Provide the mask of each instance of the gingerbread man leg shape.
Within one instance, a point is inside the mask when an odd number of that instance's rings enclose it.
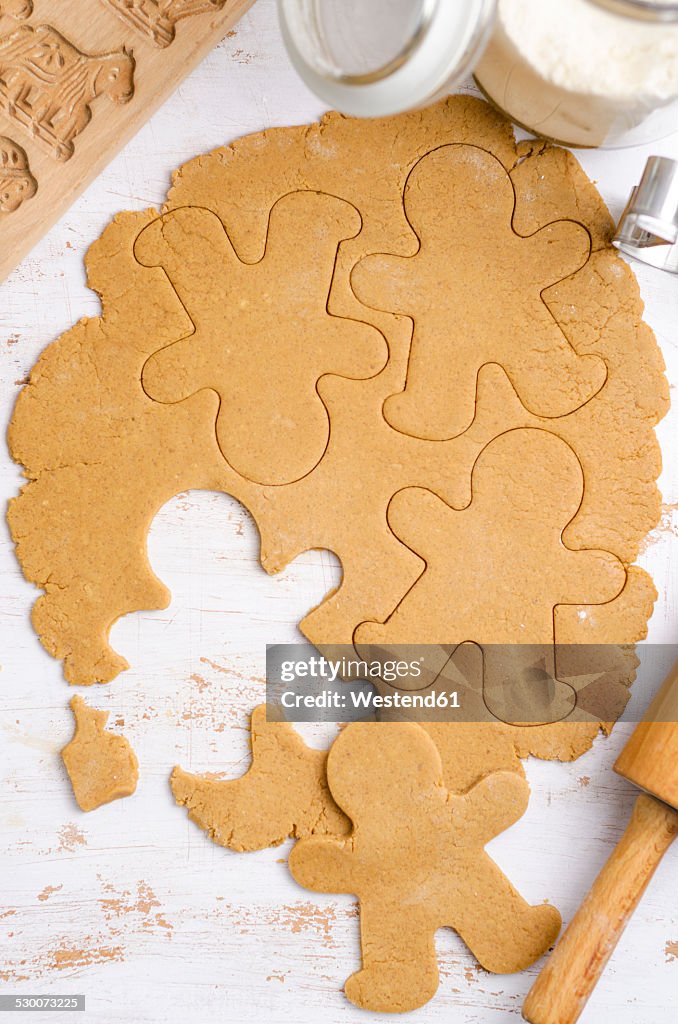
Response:
[[[468,850],[464,870],[469,885],[479,892],[491,890],[493,894],[493,913],[489,915],[479,914],[473,904],[466,900],[451,900],[446,916],[454,920],[454,927],[485,969],[496,974],[513,973],[526,969],[545,953],[544,937],[548,935],[548,946],[555,942],[561,927],[561,919],[557,910],[549,904],[530,906],[519,894],[488,855]]]
[[[553,907],[529,907],[483,850],[484,844],[519,818],[526,807],[529,790],[526,782],[515,772],[498,772],[485,778],[463,795],[455,795],[444,788],[441,758],[431,737],[415,723],[361,723],[348,726],[334,743],[327,761],[328,783],[334,799],[353,822],[353,832],[347,837],[314,837],[298,842],[288,860],[293,877],[303,886],[319,892],[355,892],[361,905],[361,941],[363,968],[346,983],[346,995],[359,1006],[378,1011],[401,1012],[418,1008],[435,994],[438,977],[434,941],[435,930],[446,925],[457,928],[482,961],[502,972],[519,970],[535,960],[554,941],[560,926],[560,916]],[[505,932],[494,959],[485,939],[491,926]],[[474,918],[484,919],[474,930]]]
[[[388,355],[384,336],[367,324],[332,316],[327,307],[339,242],[359,233],[362,221],[355,207],[335,197],[313,192],[297,192],[282,197],[271,210],[265,253],[260,261],[250,265],[240,260],[218,216],[205,209],[185,207],[168,213],[141,233],[135,245],[135,256],[144,267],[163,267],[194,324],[195,332],[154,354],[145,365],[142,380],[148,395],[159,402],[176,403],[204,388],[215,390],[221,398],[216,427],[217,438],[226,461],[244,477],[258,483],[280,484],[299,479],[312,470],[324,453],[329,435],[328,414],[315,388],[324,373],[363,379],[374,375],[383,367]]]
[[[392,907],[388,901],[361,901],[360,924],[362,957],[364,966],[348,978],[345,985],[345,992],[348,999],[357,1006],[377,1012],[405,1012],[422,1006],[434,996],[439,986],[439,976],[434,937],[425,913],[416,908],[408,908],[406,927],[403,919],[393,917]]]
[[[413,333],[405,392],[391,397],[383,407],[390,425],[407,434],[430,439],[451,438],[465,431],[474,418],[477,374],[482,365],[495,362],[504,368],[524,405],[535,414],[548,417],[563,416],[588,402],[604,385],[608,371],[601,358],[577,355],[542,299],[542,291],[585,266],[590,254],[590,237],[583,226],[561,220],[523,238],[512,229],[516,195],[505,168],[492,154],[473,146],[444,146],[423,157],[411,172],[404,193],[405,211],[421,245],[411,258],[381,254],[367,256],[353,271],[351,282],[357,297],[369,306],[411,316]]]

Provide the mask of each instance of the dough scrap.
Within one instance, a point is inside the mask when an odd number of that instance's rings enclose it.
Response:
[[[353,378],[370,378],[383,368],[388,354],[384,337],[369,325],[329,315],[327,304],[339,242],[358,234],[362,224],[358,211],[343,200],[313,192],[296,192],[280,198],[271,210],[265,253],[256,264],[240,261],[218,216],[205,209],[187,208],[171,211],[143,230],[135,244],[135,256],[144,267],[163,267],[194,324],[194,332],[153,355],[144,366],[142,382],[149,397],[165,403],[179,402],[202,389],[213,388],[220,400],[215,432],[225,460],[243,477],[263,483],[282,485],[306,475],[322,458],[329,437],[329,419],[316,390],[319,378],[330,372]]]
[[[583,268],[590,256],[590,238],[584,226],[563,220],[544,226],[525,238],[512,227],[516,198],[510,177],[498,159],[480,148],[448,145],[430,152],[412,169],[404,191],[404,209],[420,245],[415,256],[370,255],[355,266],[350,279],[354,291],[366,305],[413,318],[413,330],[405,389],[385,400],[384,413],[389,423],[401,432],[435,440],[453,437],[466,430],[474,418],[477,375],[486,363],[500,364],[513,384],[525,408],[547,419],[568,414],[591,399],[604,385],[608,373],[602,358],[576,353],[542,300],[542,291]]]
[[[71,741],[63,748],[61,755],[71,782],[75,798],[81,810],[88,812],[114,800],[130,796],[135,792],[138,780],[138,761],[128,740],[104,729],[110,713],[89,707],[81,697],[74,695],[69,704],[75,719],[75,732]]]
[[[63,659],[66,679],[77,686],[108,682],[128,666],[126,660],[110,648],[110,627],[121,616],[140,609],[166,608],[171,594],[153,571],[147,558],[147,533],[155,514],[177,493],[192,488],[227,490],[223,460],[213,431],[218,399],[207,391],[173,407],[151,401],[141,387],[141,368],[154,349],[189,329],[188,318],[161,270],[142,270],[133,256],[133,239],[158,215],[150,212],[119,214],[90,250],[86,259],[89,284],[102,295],[103,317],[82,320],[46,349],[31,372],[30,382],[19,395],[7,436],[12,453],[24,466],[29,482],[9,505],[8,520],[24,575],[46,591],[33,607],[32,622],[44,646],[51,655]]]
[[[349,978],[344,989],[349,1000],[360,1007],[379,1012],[405,1012],[423,1005],[435,994],[439,982],[434,941],[435,931],[442,926],[454,927],[485,968],[496,973],[512,973],[526,968],[540,957],[556,939],[561,925],[560,913],[550,905],[529,906],[485,852],[484,845],[523,816],[530,792],[526,781],[511,771],[490,774],[461,797],[444,789],[441,759],[433,741],[414,723],[350,724],[332,745],[328,760],[328,781],[334,797],[353,822],[353,832],[347,837],[312,837],[299,841],[290,852],[289,865],[294,878],[303,886],[318,892],[354,893],[360,901],[362,969]]]
[[[316,833],[342,834],[348,830],[348,822],[331,797],[326,780],[326,752],[308,747],[290,723],[282,721],[266,721],[266,705],[260,705],[252,712],[250,726],[252,761],[250,769],[238,780],[222,780],[197,776],[175,766],[169,782],[177,804],[186,806],[190,817],[217,844],[240,852],[257,850],[281,844],[288,837],[303,838]]]

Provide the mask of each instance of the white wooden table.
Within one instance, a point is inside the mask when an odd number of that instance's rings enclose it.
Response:
[[[238,504],[221,494],[189,493],[172,500],[155,519],[149,540],[153,567],[174,593],[168,611],[132,616],[116,625],[112,639],[134,667],[111,685],[85,694],[124,728],[140,759],[141,777],[137,795],[86,815],[77,810],[58,753],[72,731],[61,667],[43,652],[28,622],[35,591],[21,578],[4,522],[0,527],[0,758],[0,993],[86,993],[88,1022],[226,1022],[346,1024],[374,1019],[346,1002],[341,985],[358,964],[358,923],[353,899],[305,893],[289,878],[284,848],[240,856],[214,846],[173,804],[166,779],[172,765],[239,774],[247,767],[246,714],[263,695],[264,643],[298,640],[297,621],[340,577],[335,559],[326,552],[308,553],[277,578],[267,578],[256,562],[256,530]],[[98,314],[98,299],[84,287],[82,256],[115,212],[158,204],[164,197],[171,170],[193,155],[264,127],[312,121],[322,110],[290,68],[279,37],[273,0],[259,0],[254,9],[165,105],[0,289],[0,405],[3,427],[24,379],[44,346],[81,316]],[[499,863],[532,903],[549,897],[568,920],[623,830],[635,794],[610,768],[631,726],[622,726],[575,765],[528,763],[533,796],[525,819],[490,847]],[[675,1020],[678,986],[678,851],[667,859],[589,1006],[585,1020],[621,1024],[669,1024]],[[502,978],[485,974],[452,931],[438,934],[442,981],[437,997],[413,1018],[425,1023],[493,1024],[519,1018],[521,1002],[537,971]],[[665,457],[663,521],[642,555],[661,592],[650,629],[654,642],[678,640],[678,414],[675,409],[659,428]],[[650,152],[678,156],[677,135],[645,150],[594,152],[581,157],[616,215]],[[678,382],[678,280],[638,266],[649,321],[658,334],[674,389]],[[3,501],[16,493],[21,475],[3,447],[0,480]],[[33,1013],[28,1019],[54,1021],[61,1015]]]

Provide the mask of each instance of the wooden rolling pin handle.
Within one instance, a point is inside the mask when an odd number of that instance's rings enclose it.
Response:
[[[624,929],[664,855],[678,834],[678,812],[650,796],[643,794],[638,797],[628,828],[573,919],[527,997],[523,1010],[523,1018],[531,1024],[573,1024],[578,1020]]]

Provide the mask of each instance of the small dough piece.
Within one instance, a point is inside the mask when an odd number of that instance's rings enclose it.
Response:
[[[462,433],[474,418],[478,369],[489,362],[503,366],[525,407],[539,416],[560,417],[587,403],[604,385],[608,371],[599,356],[578,356],[542,299],[542,291],[584,267],[590,255],[590,238],[584,226],[564,221],[549,224],[526,238],[516,233],[512,226],[516,198],[509,174],[494,155],[474,146],[447,145],[423,157],[411,173],[404,192],[405,211],[420,241],[416,256],[370,255],[356,266],[350,279],[357,297],[367,305],[414,318],[412,344],[404,392],[388,398],[383,410],[389,423],[402,432],[433,440],[450,438]]]
[[[132,795],[136,789],[138,778],[138,761],[127,739],[104,729],[110,713],[92,708],[79,696],[73,696],[69,705],[75,717],[75,733],[73,739],[62,749],[62,757],[72,785],[75,798],[82,811],[88,812],[111,801]]]
[[[389,353],[384,337],[368,324],[329,315],[327,307],[339,242],[359,233],[362,221],[357,210],[342,199],[313,192],[299,192],[280,198],[271,211],[265,253],[259,263],[245,264],[238,256],[219,218],[208,210],[188,207],[170,212],[143,231],[135,243],[135,256],[146,267],[163,267],[194,324],[194,332],[152,356],[143,369],[143,385],[150,398],[165,403],[177,403],[206,388],[217,392],[220,399],[216,428],[218,443],[228,464],[248,480],[279,485],[303,477],[320,461],[327,446],[330,428],[327,412],[315,388],[324,373],[367,379],[383,368]]]
[[[541,956],[556,939],[562,922],[558,911],[550,905],[529,906],[483,849],[485,844],[520,818],[528,805],[529,786],[514,772],[500,772],[486,777],[462,797],[445,790],[441,758],[431,738],[414,723],[361,723],[348,726],[332,746],[328,759],[328,779],[332,795],[353,821],[353,832],[347,837],[313,837],[299,841],[290,853],[289,867],[298,883],[317,892],[354,893],[360,901],[363,968],[348,979],[345,990],[350,1001],[363,1008],[379,1012],[405,1012],[423,1005],[435,994],[439,983],[434,941],[435,931],[442,926],[454,927],[485,968],[496,973],[512,973],[526,968]]]
[[[329,792],[326,779],[326,751],[309,748],[290,723],[266,720],[266,705],[260,705],[251,713],[251,732],[252,765],[243,777],[233,780],[218,780],[197,776],[175,767],[171,776],[171,788],[177,803],[188,808],[189,815],[218,845],[242,852],[280,845],[287,837],[300,838],[319,833],[342,834],[348,831],[348,821],[336,805]]]

